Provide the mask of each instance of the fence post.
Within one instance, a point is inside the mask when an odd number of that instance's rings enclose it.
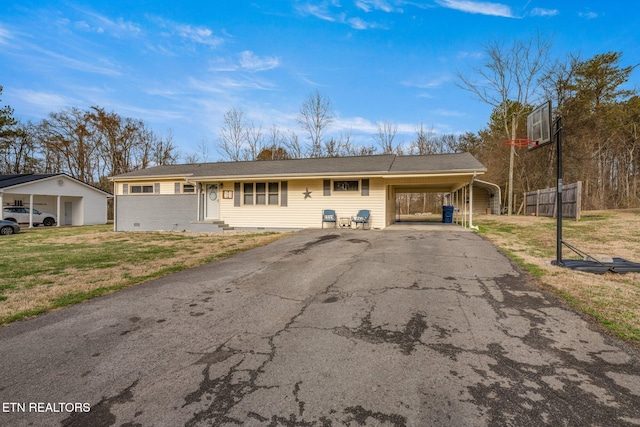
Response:
[[[579,221],[581,216],[581,203],[582,185],[582,181],[578,181],[576,191],[577,191],[576,198],[576,212],[575,217],[576,215],[576,221]]]

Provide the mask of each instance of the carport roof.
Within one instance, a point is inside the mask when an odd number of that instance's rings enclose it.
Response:
[[[479,172],[485,172],[486,168],[469,153],[453,153],[436,155],[418,156],[408,156],[384,155],[364,156],[258,161],[224,162],[174,165],[164,165],[136,171],[112,177],[111,180],[123,180],[133,178],[151,178],[168,176],[198,178],[219,178],[270,176],[304,176],[327,175],[331,176],[350,175],[378,175],[419,174]]]
[[[61,174],[10,174],[8,175],[0,175],[0,188],[6,188],[35,181],[52,177]]]
[[[5,189],[17,186],[47,179],[54,177],[65,177],[91,189],[105,194],[106,195],[111,196],[111,194],[101,189],[74,178],[64,173],[52,173],[50,174],[14,174],[0,175],[0,189]]]

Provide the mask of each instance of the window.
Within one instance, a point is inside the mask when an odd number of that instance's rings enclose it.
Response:
[[[353,181],[334,181],[334,191],[358,191],[359,187],[359,181],[355,180]]]
[[[266,184],[264,183],[257,183],[255,184],[256,192],[256,204],[261,205],[265,205],[266,203]]]
[[[195,186],[192,184],[183,184],[183,188],[182,189],[183,193],[194,193],[195,191]]]
[[[278,182],[270,182],[268,185],[268,204],[271,205],[278,205],[278,186],[279,188]]]
[[[131,193],[153,193],[154,189],[152,185],[133,185],[130,187]]]
[[[255,183],[243,183],[243,201],[244,205],[278,205],[280,196],[279,195],[280,186],[279,182],[259,182]]]
[[[254,189],[254,184],[252,183],[244,183],[243,189],[244,199],[244,204],[247,205],[253,205]]]

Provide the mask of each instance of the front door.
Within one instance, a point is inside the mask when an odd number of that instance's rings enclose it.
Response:
[[[218,219],[219,215],[219,193],[218,195],[219,188],[218,184],[206,184],[205,205],[205,219]]]
[[[72,202],[65,202],[64,205],[64,225],[73,225],[72,220],[73,216],[72,215],[72,206],[73,206]]]

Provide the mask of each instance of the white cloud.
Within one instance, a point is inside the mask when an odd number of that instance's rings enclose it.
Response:
[[[106,32],[110,35],[116,37],[134,37],[139,36],[142,32],[142,30],[138,24],[118,18],[117,20],[113,20],[97,13],[88,11],[83,11],[85,15],[89,18],[88,22],[84,20],[75,22],[76,27],[86,31],[94,31],[98,33],[102,33]]]
[[[216,78],[209,81],[198,80],[194,78],[189,79],[189,86],[194,90],[201,92],[223,94],[229,94],[235,91],[254,90],[273,90],[274,86],[272,83],[264,81],[260,79],[252,78],[236,79],[228,77],[224,77],[216,76]]]
[[[466,59],[481,59],[484,55],[485,54],[481,51],[470,51],[472,52],[465,51],[461,51],[456,54],[456,58],[461,60]]]
[[[212,30],[203,26],[195,26],[188,24],[183,24],[170,20],[155,16],[150,16],[149,19],[160,27],[166,29],[169,36],[176,36],[186,41],[190,42],[215,48],[224,43],[224,39],[222,37],[214,35]]]
[[[402,85],[410,87],[413,87],[421,89],[431,89],[435,88],[440,87],[444,84],[450,81],[450,76],[443,76],[438,78],[430,80],[421,81],[417,81],[407,80],[401,82]]]
[[[325,1],[320,4],[310,4],[308,3],[296,6],[296,10],[300,13],[306,16],[313,16],[319,19],[335,23],[346,24],[357,30],[362,30],[378,28],[385,28],[378,24],[369,22],[357,17],[349,17],[343,12],[339,12],[330,10],[331,6],[335,8],[341,7],[339,3],[335,1],[329,2]],[[356,4],[357,7],[367,12],[373,9],[379,9],[389,13],[394,10],[383,0],[359,0]]]
[[[334,22],[336,21],[336,17],[332,16],[328,10],[328,6],[325,4],[317,5],[307,4],[295,6],[298,12],[304,15],[310,15],[325,21]]]
[[[359,30],[363,30],[377,28],[381,28],[378,24],[366,22],[360,18],[356,17],[357,18],[352,18],[348,19],[348,23],[350,24],[352,28]]]
[[[0,45],[8,45],[10,40],[14,37],[12,35],[9,31],[4,28],[0,27]]]
[[[214,36],[212,31],[205,27],[199,27],[186,24],[174,24],[173,27],[174,31],[181,37],[190,41],[212,47],[216,47],[223,43],[224,40],[220,37]]]
[[[381,10],[385,12],[389,13],[394,11],[394,9],[387,1],[383,0],[359,0],[354,4],[360,9],[366,12],[370,12],[372,10]]]
[[[26,89],[16,89],[14,92],[17,98],[32,106],[37,110],[38,114],[34,115],[45,115],[52,111],[59,111],[72,105],[76,105],[80,103],[78,100],[52,92],[45,92]]]
[[[551,9],[535,8],[531,10],[530,15],[536,17],[536,16],[545,17],[555,16],[559,14],[559,11],[556,9]]]
[[[437,3],[444,7],[469,13],[512,18],[514,17],[509,6],[497,3],[481,2],[466,0],[436,0]]]
[[[586,12],[582,12],[578,13],[578,16],[582,18],[589,19],[595,19],[599,17],[600,16],[596,13],[591,11],[584,11]]]
[[[462,117],[466,116],[466,114],[460,111],[449,110],[441,109],[436,109],[431,112],[435,115],[449,117]]]
[[[267,56],[263,57],[259,57],[250,51],[244,51],[240,53],[240,65],[243,69],[251,71],[263,71],[268,70],[279,67],[279,59],[276,57],[271,57]]]

